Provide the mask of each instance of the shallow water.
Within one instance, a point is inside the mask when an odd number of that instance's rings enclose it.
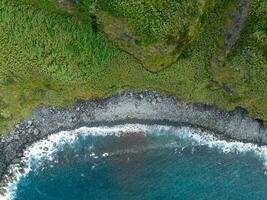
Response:
[[[23,200],[71,200],[75,199],[94,200],[143,200],[204,199],[263,199],[267,199],[267,183],[266,168],[267,152],[265,147],[260,148],[255,145],[222,141],[206,133],[188,128],[180,128],[157,126],[128,125],[112,128],[105,127],[101,128],[85,128],[71,132],[66,132],[52,136],[47,140],[34,145],[25,153],[29,163],[29,168],[26,174],[20,178],[18,182],[10,185],[10,199]]]

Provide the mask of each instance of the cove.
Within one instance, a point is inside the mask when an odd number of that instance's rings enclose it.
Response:
[[[47,138],[35,143],[25,150],[23,160],[28,164],[23,175],[14,164],[12,170],[17,172],[18,180],[9,184],[6,199],[24,200],[83,199],[111,200],[168,199],[265,199],[267,195],[267,179],[266,172],[267,150],[265,146],[260,147],[254,144],[247,143],[226,141],[218,138],[202,130],[185,127],[178,127],[155,125],[128,124],[110,127],[94,127],[88,128],[84,127],[73,131],[67,131],[51,135]]]

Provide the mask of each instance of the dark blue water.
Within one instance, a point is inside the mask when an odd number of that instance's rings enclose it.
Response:
[[[262,200],[267,200],[267,177],[264,173],[263,161],[255,156],[253,152],[242,153],[230,152],[224,153],[218,148],[211,148],[206,145],[201,145],[189,138],[181,138],[171,134],[160,135],[154,134],[146,135],[142,132],[128,133],[124,132],[120,137],[114,135],[104,136],[93,136],[79,137],[73,145],[67,144],[56,153],[53,160],[44,160],[39,162],[39,167],[32,171],[19,181],[15,199],[20,200],[122,200],[172,200],[177,199],[190,200],[194,199],[217,200],[223,199]]]

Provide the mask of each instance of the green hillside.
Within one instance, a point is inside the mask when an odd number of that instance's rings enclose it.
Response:
[[[145,89],[152,89],[176,95],[185,101],[192,102],[200,102],[217,105],[222,108],[229,109],[241,106],[247,109],[252,117],[267,121],[267,21],[267,3],[263,0],[251,0],[248,6],[227,0],[201,1],[176,1],[172,0],[160,1],[139,0],[127,1],[96,1],[90,0],[54,2],[46,0],[0,0],[0,132],[4,133],[16,122],[21,118],[29,115],[32,109],[42,103],[52,105],[66,106],[80,98],[87,99],[111,95],[126,87]],[[235,13],[238,18],[233,18],[231,13]],[[155,43],[158,51],[153,50]],[[122,32],[127,32],[127,34],[118,34]],[[182,14],[181,10],[187,11]],[[235,25],[241,23],[240,27]]]

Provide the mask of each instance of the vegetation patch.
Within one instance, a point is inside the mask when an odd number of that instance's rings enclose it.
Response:
[[[26,3],[28,2],[36,7],[44,7],[50,10],[56,9],[67,12],[84,19],[91,19],[91,23],[95,23],[102,32],[120,48],[131,54],[139,60],[146,69],[152,72],[156,72],[169,66],[177,60],[186,46],[195,39],[201,25],[200,18],[208,7],[212,4],[213,0],[192,0],[188,1],[184,0],[180,1],[171,0],[163,1],[139,0],[132,0],[128,1],[122,0],[87,0],[82,1],[66,0],[55,0],[51,1],[43,0],[39,1],[35,0],[20,0]]]
[[[266,66],[266,16],[266,3],[262,0],[252,0],[248,12],[248,16],[238,39],[231,48],[225,59],[223,70],[216,70],[211,78],[209,67],[212,59],[220,47],[220,41],[224,38],[222,34],[225,29],[225,22],[227,18],[228,0],[214,0],[213,5],[203,8],[203,13],[199,15],[197,29],[198,34],[190,42],[186,42],[176,62],[169,67],[156,73],[152,73],[143,67],[141,63],[130,54],[122,50],[116,38],[112,38],[102,31],[106,27],[98,23],[106,17],[103,22],[110,20],[111,24],[124,28],[138,39],[133,44],[148,48],[151,45],[164,41],[164,34],[159,33],[154,37],[138,31],[132,23],[126,16],[131,16],[129,11],[123,16],[122,10],[116,15],[98,2],[86,0],[73,4],[71,12],[67,11],[54,2],[44,0],[40,1],[30,0],[0,0],[0,133],[4,133],[23,117],[30,115],[32,109],[41,104],[64,106],[69,105],[77,99],[83,98],[85,99],[108,96],[113,94],[126,87],[155,90],[176,95],[185,101],[213,104],[226,109],[232,109],[238,106],[246,108],[251,116],[267,121]],[[211,81],[215,78],[226,83],[233,89],[233,93],[226,92],[217,84]],[[160,62],[163,58],[153,57],[154,61]],[[119,23],[113,23],[116,19]],[[170,29],[176,26],[170,25]]]
[[[256,113],[267,112],[267,30],[267,5],[266,1],[259,0],[261,1],[245,1],[229,2],[225,14],[226,19],[224,27],[221,34],[219,45],[211,61],[210,70],[212,77],[220,87],[222,87],[230,95],[235,96],[236,100],[242,99],[246,99],[245,107],[248,108]]]
[[[136,57],[148,71],[156,72],[169,66],[176,61],[184,49],[196,36],[198,32],[200,24],[200,19],[209,1],[186,0],[180,1],[171,0],[163,1],[137,0],[123,1],[125,0],[113,0],[109,1],[101,0],[96,3],[97,11],[97,17],[104,33],[121,48],[125,50]]]

